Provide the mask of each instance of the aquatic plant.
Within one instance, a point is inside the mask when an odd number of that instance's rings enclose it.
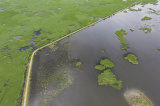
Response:
[[[134,30],[133,29],[129,29],[133,32]]]
[[[147,33],[151,33],[152,29],[151,26],[147,25],[143,26],[142,26],[138,29],[143,30],[147,35]]]
[[[147,20],[151,20],[153,18],[149,17],[146,16],[140,20],[144,21]]]
[[[77,61],[76,66],[78,66],[82,65],[82,62],[78,62]]]
[[[152,13],[158,15],[160,15],[160,11],[157,11],[151,8],[147,8],[152,11],[148,11],[148,13]]]
[[[135,9],[129,8],[130,11],[141,11],[143,9],[137,8],[139,9]]]
[[[99,51],[102,53],[104,53],[104,50]]]
[[[138,64],[137,57],[136,56],[132,54],[128,54],[127,57],[124,57],[125,60],[127,60],[133,64]]]
[[[160,48],[156,49],[160,51]]]
[[[113,68],[114,67],[114,63],[107,59],[101,59],[100,64],[104,66],[106,67],[104,68]]]
[[[124,95],[125,100],[126,100],[130,106],[134,106],[132,105],[137,106],[153,106],[152,102],[141,92],[137,90],[131,90],[124,93]]]
[[[112,73],[110,69],[105,70],[103,73],[102,72],[99,76],[98,74],[98,84],[101,85],[105,85],[105,86],[109,85],[115,89],[117,90],[121,90],[122,86],[122,81],[121,80],[117,80],[115,75]]]
[[[128,50],[126,49],[130,47],[126,44],[126,40],[123,36],[123,35],[127,35],[128,34],[125,30],[121,29],[122,30],[118,30],[117,29],[116,34],[118,37],[122,45],[123,43],[123,46],[121,46],[122,51],[123,50]]]
[[[101,71],[105,69],[105,66],[101,65],[95,65],[95,69],[96,69]]]

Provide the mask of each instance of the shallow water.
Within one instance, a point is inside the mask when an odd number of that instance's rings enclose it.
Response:
[[[126,106],[128,105],[123,96],[123,93],[127,90],[133,89],[137,89],[141,91],[152,101],[155,106],[160,106],[160,98],[159,100],[160,92],[159,93],[160,85],[160,76],[159,78],[160,72],[160,51],[156,50],[160,47],[160,34],[160,15],[152,14],[148,13],[149,9],[146,8],[151,8],[156,10],[160,10],[160,1],[159,4],[155,6],[150,4],[146,5],[143,8],[141,5],[137,5],[133,8],[140,8],[143,10],[138,12],[130,11],[127,8],[127,13],[120,12],[115,15],[92,26],[77,33],[58,42],[52,50],[47,47],[37,52],[37,55],[35,55],[33,64],[31,88],[28,106],[38,106],[43,104],[44,99],[46,90],[50,90],[54,88],[50,82],[45,90],[44,87],[38,87],[37,85],[41,79],[43,79],[42,73],[47,74],[45,73],[51,74],[57,71],[62,70],[67,70],[69,75],[74,79],[73,84],[64,90],[49,102],[47,106]],[[99,64],[99,62],[103,58],[111,59],[110,60],[115,63],[115,67],[111,69],[116,76],[118,80],[122,80],[123,87],[121,91],[117,91],[109,86],[98,86],[97,80],[98,76],[101,72],[94,69],[94,65]],[[126,43],[131,47],[126,51],[121,49],[121,45],[119,40],[115,32],[121,29],[127,30],[128,34],[124,36]],[[138,57],[139,65],[134,65],[123,59],[128,53],[132,53]],[[140,26],[145,26],[145,24],[150,25],[156,25],[152,27],[152,32],[147,34],[143,31],[139,30]],[[145,15],[153,18],[148,21],[140,21]],[[77,61],[82,61],[82,66],[76,67],[75,65]],[[100,53],[101,49],[105,51],[105,53]],[[134,32],[130,31],[130,29],[134,29]],[[42,96],[37,94],[42,93]]]

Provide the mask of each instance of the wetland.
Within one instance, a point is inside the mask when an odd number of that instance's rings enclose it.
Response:
[[[143,5],[136,5],[131,8],[136,9],[141,8],[141,11],[130,11],[130,9],[126,9],[127,13],[122,11],[109,18],[106,19],[98,23],[72,35],[58,42],[50,47],[47,47],[37,52],[34,58],[32,70],[31,81],[31,86],[30,90],[28,106],[37,106],[41,105],[54,106],[104,106],[129,106],[128,102],[125,100],[124,95],[126,91],[131,90],[136,91],[138,90],[144,93],[140,93],[137,95],[143,95],[145,94],[144,98],[148,97],[150,101],[147,103],[156,106],[160,106],[159,92],[160,84],[159,86],[160,79],[159,75],[160,71],[159,72],[160,67],[158,63],[160,63],[160,52],[156,49],[159,49],[160,45],[160,35],[159,37],[160,29],[160,16],[156,14],[148,12],[152,9],[156,11],[160,10],[160,2],[156,5],[151,4]],[[139,28],[142,26],[146,26],[146,25],[153,29],[148,33],[143,33],[145,32]],[[150,17],[153,19],[145,21],[140,20],[146,16]],[[146,103],[146,101],[140,100],[139,103]],[[126,45],[124,51],[121,47]]]

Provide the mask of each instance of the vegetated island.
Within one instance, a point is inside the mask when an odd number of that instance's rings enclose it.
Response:
[[[144,21],[147,20],[151,20],[153,18],[146,16],[140,20]]]
[[[160,51],[160,48],[156,49]]]
[[[74,31],[79,31],[83,27],[99,20],[95,17],[103,17],[110,16],[123,9],[129,7],[133,6],[138,3],[142,2],[143,4],[152,3],[156,3],[158,0],[151,0],[143,1],[139,0],[129,1],[123,1],[121,0],[117,2],[117,0],[103,0],[99,1],[95,0],[91,0],[87,2],[86,0],[46,0],[48,1],[40,0],[33,0],[29,1],[25,0],[14,0],[10,1],[2,0],[0,4],[1,9],[0,10],[0,34],[1,38],[0,47],[0,75],[1,79],[0,86],[0,104],[3,106],[16,106],[20,104],[21,98],[21,92],[23,89],[25,70],[27,70],[28,62],[28,58],[29,60],[32,52],[33,52],[33,48],[37,48],[46,44],[54,41]]]
[[[110,69],[105,69],[108,68],[113,68],[114,67],[114,63],[113,63],[109,60],[107,59],[102,60],[100,61],[100,65],[95,65],[95,69],[100,70],[100,71],[105,70],[104,72],[98,75],[98,85],[105,85],[105,86],[109,85],[113,88],[117,90],[121,90],[122,86],[122,81],[121,80],[117,80],[115,75],[112,73]]]
[[[127,35],[128,34],[125,30],[121,29],[122,30],[118,30],[116,31],[116,35],[117,35],[119,39],[121,44],[123,44],[123,46],[121,46],[122,51],[123,50],[128,50],[126,49],[130,47],[126,44],[126,40],[123,36],[123,35]]]
[[[147,33],[151,33],[152,29],[150,25],[144,25],[146,26],[142,26],[138,29],[143,30],[147,35]]]
[[[124,95],[125,100],[127,101],[130,106],[153,106],[152,102],[141,92],[137,90],[132,90],[125,92]]]
[[[125,60],[127,60],[133,64],[136,64],[134,65],[138,64],[137,57],[136,56],[132,54],[128,54],[127,57],[124,57]]]

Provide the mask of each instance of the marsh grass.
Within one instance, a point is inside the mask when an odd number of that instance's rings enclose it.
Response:
[[[129,8],[130,11],[141,11],[143,9],[137,8],[139,9],[135,9]]]
[[[147,35],[147,33],[151,33],[152,29],[150,25],[144,25],[146,26],[142,26],[138,29],[143,30]]]
[[[103,73],[102,72],[99,76],[98,74],[98,84],[101,85],[105,85],[105,86],[109,85],[115,89],[117,90],[121,90],[122,86],[122,81],[116,79],[116,76],[112,73],[110,69],[105,70]]]
[[[132,54],[128,54],[127,57],[124,57],[125,60],[127,60],[133,64],[137,65],[138,64],[137,57],[136,56]]]
[[[122,51],[123,50],[128,50],[126,49],[130,47],[126,44],[126,40],[123,36],[123,35],[127,35],[128,34],[125,30],[121,29],[122,30],[118,30],[115,32],[119,39],[121,44],[123,44],[123,46],[121,46]]]
[[[144,21],[147,20],[151,20],[153,18],[149,17],[146,16],[140,20]]]
[[[114,63],[113,63],[109,60],[108,59],[104,59],[100,61],[100,64],[102,65],[95,65],[95,69],[102,71],[104,70],[106,71],[102,72],[102,73],[98,75],[98,85],[105,85],[105,86],[109,85],[113,88],[117,90],[121,90],[122,86],[122,81],[118,81],[116,78],[116,76],[112,73],[110,69],[107,69],[108,68],[113,68],[114,67]],[[105,70],[106,68],[107,70]]]

